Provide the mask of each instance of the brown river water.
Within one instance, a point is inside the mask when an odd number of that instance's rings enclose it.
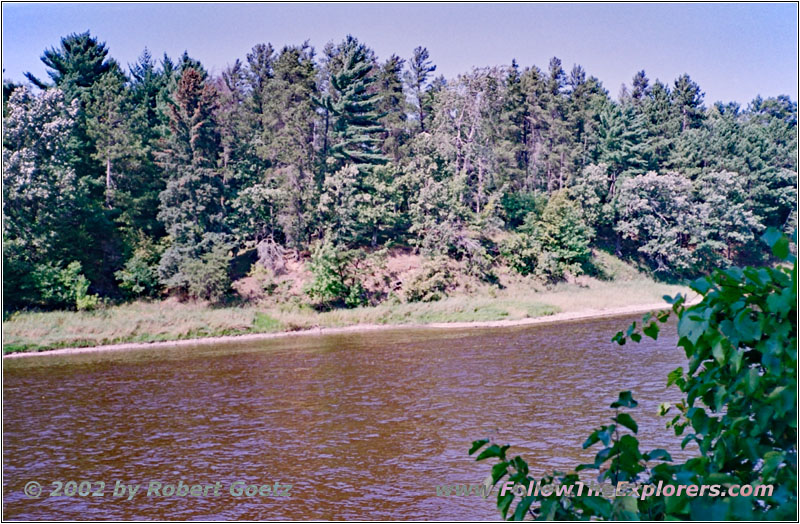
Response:
[[[580,449],[587,435],[614,413],[608,407],[619,391],[630,389],[641,403],[635,411],[643,451],[658,447],[679,450],[678,442],[656,413],[659,402],[677,399],[677,391],[666,388],[666,374],[685,361],[671,326],[662,329],[662,339],[619,347],[609,339],[637,317],[621,317],[511,328],[451,330],[418,329],[285,338],[262,341],[12,359],[3,360],[3,518],[8,519],[142,519],[397,519],[498,519],[493,496],[436,496],[436,485],[481,483],[489,473],[491,462],[477,463],[466,454],[472,440],[489,436],[525,457],[536,475],[590,461],[596,451]],[[213,486],[202,496],[164,496],[160,491],[146,495],[151,483]],[[286,498],[266,492],[249,497],[234,486],[276,484],[292,486]],[[113,495],[118,481],[123,485],[142,485],[133,497]],[[43,487],[39,498],[28,498],[23,490],[33,480]],[[79,490],[81,494],[51,497],[56,482],[64,483],[60,493]]]

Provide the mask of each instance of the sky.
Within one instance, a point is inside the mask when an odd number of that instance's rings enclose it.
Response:
[[[447,3],[425,4],[289,4],[192,4],[2,3],[2,62],[4,79],[22,81],[25,70],[46,79],[46,69],[39,59],[44,49],[58,46],[61,36],[88,30],[108,45],[111,55],[123,65],[133,63],[146,47],[155,55],[177,57],[185,50],[215,74],[238,58],[243,59],[254,44],[270,42],[275,48],[308,40],[317,49],[350,33],[374,49],[380,60],[395,54],[408,59],[417,45],[427,47],[439,73],[450,79],[475,67],[510,64],[513,58],[522,66],[535,65],[546,70],[550,57],[559,56],[567,72],[575,64],[582,65],[588,75],[595,75],[615,98],[638,70],[644,69],[652,82],[656,78],[671,84],[681,74],[688,73],[706,94],[705,103],[736,101],[744,105],[758,95],[765,97],[787,94],[797,101],[798,81],[798,5],[793,3],[623,4],[459,4]]]

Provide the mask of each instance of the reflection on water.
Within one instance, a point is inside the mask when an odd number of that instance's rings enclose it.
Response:
[[[436,484],[481,483],[489,471],[489,463],[476,463],[466,455],[471,440],[490,436],[502,443],[513,443],[537,474],[569,468],[594,456],[580,448],[589,432],[611,414],[607,407],[620,390],[631,389],[640,403],[637,413],[643,450],[661,446],[674,451],[678,446],[655,413],[659,402],[675,398],[676,391],[666,391],[666,374],[684,361],[673,336],[621,347],[609,342],[612,335],[632,320],[619,318],[514,328],[454,331],[414,330],[289,338],[259,342],[3,360],[4,518],[26,519],[498,519],[492,498],[435,496]],[[291,497],[233,497],[224,490],[219,497],[154,498],[141,493],[129,500],[109,496],[117,480],[130,484],[153,481],[194,484],[246,482],[250,484],[292,483]],[[21,489],[31,480],[40,481],[48,492],[52,481],[105,481],[105,496],[27,499]]]

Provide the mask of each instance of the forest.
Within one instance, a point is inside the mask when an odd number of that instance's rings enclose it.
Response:
[[[789,233],[796,228],[797,103],[788,96],[753,99],[745,108],[734,102],[706,104],[701,88],[687,73],[669,82],[651,80],[643,69],[615,96],[584,68],[552,58],[545,68],[521,64],[476,68],[450,80],[436,74],[435,58],[422,46],[406,57],[381,57],[352,35],[317,52],[309,43],[279,47],[261,43],[216,76],[189,55],[156,58],[146,48],[136,63],[124,66],[110,57],[108,46],[88,33],[68,35],[41,55],[50,77],[3,83],[3,309],[91,309],[104,302],[173,296],[219,301],[231,293],[231,282],[256,267],[278,272],[287,259],[307,260],[313,278],[305,289],[309,301],[323,307],[355,307],[385,300],[363,283],[363,260],[389,249],[406,249],[432,261],[407,300],[436,300],[447,287],[446,261],[453,261],[469,276],[491,283],[499,266],[550,283],[592,271],[592,252],[599,249],[640,265],[659,279],[676,280],[708,274],[713,268],[766,262],[758,239],[769,226]]]

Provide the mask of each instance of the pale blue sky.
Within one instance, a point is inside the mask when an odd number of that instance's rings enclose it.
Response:
[[[218,72],[261,42],[271,42],[275,47],[309,40],[319,51],[327,41],[339,41],[349,32],[372,47],[381,59],[395,53],[407,59],[416,45],[427,46],[439,72],[449,78],[476,66],[509,64],[514,57],[522,66],[534,64],[545,69],[551,56],[561,57],[567,71],[577,62],[591,75],[597,76],[614,97],[639,69],[645,69],[650,78],[671,82],[680,74],[688,72],[706,93],[705,103],[734,100],[745,104],[758,94],[766,97],[785,93],[797,101],[798,79],[798,33],[796,4],[426,4],[3,4],[3,66],[6,78],[21,81],[25,70],[44,78],[45,68],[38,59],[44,49],[58,44],[61,35],[88,30],[108,44],[111,55],[123,64],[134,62],[146,45],[156,57],[165,52],[174,57],[186,50],[213,72]]]

